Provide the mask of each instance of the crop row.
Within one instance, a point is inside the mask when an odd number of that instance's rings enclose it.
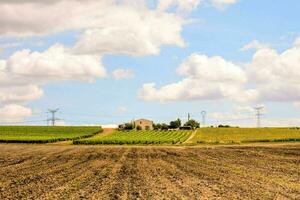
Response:
[[[252,143],[261,142],[293,142],[300,141],[300,129],[282,128],[204,128],[198,130],[194,140],[195,143],[224,144]]]
[[[2,126],[0,129],[0,142],[3,143],[48,143],[68,140],[72,140],[81,139],[85,138],[90,137],[102,131],[101,127],[60,127],[38,126],[20,126],[10,127]]]
[[[91,138],[80,140],[74,140],[73,143],[76,144],[121,144],[119,145],[126,144],[175,144],[183,142],[190,136],[191,132],[192,131],[116,131],[111,134],[107,136],[100,138],[102,137],[96,138]]]

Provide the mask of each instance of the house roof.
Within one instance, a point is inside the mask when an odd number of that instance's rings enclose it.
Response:
[[[140,118],[142,119],[133,120],[136,121],[145,121],[152,122],[154,121],[146,119]]]

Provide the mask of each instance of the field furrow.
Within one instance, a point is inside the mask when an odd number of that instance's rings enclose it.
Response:
[[[0,170],[0,199],[135,199],[257,199],[297,199],[300,195],[300,176],[299,172],[300,152],[300,144],[275,146],[216,147],[210,148],[188,147],[123,147],[101,146],[60,146],[38,145],[0,145],[0,151],[5,150],[4,154],[0,156],[1,163]]]

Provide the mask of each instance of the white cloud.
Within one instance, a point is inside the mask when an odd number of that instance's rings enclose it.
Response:
[[[13,42],[11,43],[0,43],[0,54],[4,52],[6,49],[15,48],[21,45],[22,44],[17,42]]]
[[[212,0],[212,2],[213,6],[214,6],[219,9],[224,9],[226,6],[237,3],[238,0]]]
[[[300,46],[300,37],[296,39],[294,43],[294,46]]]
[[[22,108],[21,105],[39,98],[44,94],[41,86],[50,82],[54,81],[77,80],[90,82],[97,78],[106,76],[106,72],[100,61],[100,56],[86,55],[73,55],[69,50],[58,44],[57,44],[42,52],[32,52],[29,50],[23,50],[16,52],[5,61],[0,59],[0,104],[4,105],[4,106],[18,103],[12,107],[8,107],[9,109],[16,108]],[[2,111],[3,116],[10,116],[10,110],[4,108]],[[20,120],[22,116],[26,117],[26,115],[20,115],[16,120]],[[8,115],[4,113],[8,111]],[[8,119],[12,122],[12,119]]]
[[[38,98],[42,97],[43,93],[43,90],[39,87],[36,85],[21,85],[15,86],[11,85],[13,86],[0,86],[0,103],[5,104],[18,103],[22,103],[38,99]]]
[[[269,48],[259,48],[253,56],[252,62],[240,66],[227,61],[222,58],[217,56],[209,58],[205,55],[193,54],[177,68],[177,73],[185,77],[181,81],[163,86],[160,88],[156,88],[154,83],[150,83],[144,84],[142,88],[139,92],[139,97],[144,100],[165,102],[172,101],[197,99],[196,100],[222,99],[235,100],[233,101],[248,103],[279,102],[295,102],[296,106],[300,100],[300,71],[298,66],[300,66],[300,46],[295,45],[279,54],[276,50]]]
[[[119,113],[123,113],[127,112],[127,108],[123,106],[121,106],[117,108],[117,112]]]
[[[293,103],[294,107],[299,108],[300,108],[300,101],[296,102]]]
[[[1,117],[0,122],[3,123],[7,123],[22,122],[24,118],[29,117],[32,115],[32,110],[23,106],[18,105],[14,104],[8,104],[10,105],[6,105],[0,108],[0,115]]]
[[[261,105],[248,106],[242,105],[237,105],[233,107],[233,111],[231,112],[218,112],[208,113],[208,118],[211,122],[213,125],[217,125],[221,124],[225,125],[245,127],[256,127],[257,125],[257,119],[256,114],[257,112],[255,108],[257,107],[261,107],[260,113],[262,114],[261,119],[261,125],[262,127],[275,126],[288,126],[286,122],[288,121],[284,120],[281,122],[277,119],[266,119],[265,117],[267,113],[267,108],[265,105],[261,104]]]
[[[247,72],[249,81],[253,86],[258,93],[258,97],[260,101],[281,101],[292,102],[300,100],[300,93],[297,91],[300,91],[300,72],[299,68],[300,64],[300,46],[294,46],[279,54],[275,49],[263,49],[259,50],[254,54],[252,62],[247,66]]]
[[[270,48],[271,45],[259,42],[260,41],[254,40],[253,41],[248,44],[247,44],[240,49],[240,51],[247,51],[252,49],[257,50],[261,49]]]
[[[152,9],[148,8],[146,2],[142,0],[105,0],[101,1],[95,0],[88,0],[83,3],[79,0],[51,0],[39,1],[35,0],[11,1],[5,0],[0,2],[0,37],[24,37],[53,34],[70,30],[82,33],[73,48],[69,49],[57,44],[42,52],[36,52],[26,49],[18,51],[5,60],[0,60],[0,104],[5,106],[16,102],[20,106],[37,99],[43,95],[42,85],[54,81],[77,80],[89,82],[106,75],[105,69],[101,63],[101,57],[106,54],[120,54],[134,56],[156,55],[160,53],[161,45],[175,45],[183,48],[186,44],[181,35],[182,29],[188,20],[177,13],[164,11],[168,8]],[[179,11],[188,11],[197,7],[201,0],[177,0],[176,5]],[[115,78],[126,78],[132,75],[126,71],[120,72],[115,72]],[[184,82],[197,82],[200,88],[204,83],[188,75]],[[224,95],[223,89],[216,87],[210,95]],[[17,43],[4,44],[2,48],[16,47]],[[197,98],[193,91],[189,91],[190,98]]]
[[[126,79],[130,79],[134,78],[134,74],[132,70],[126,69],[117,69],[113,71],[112,74],[113,78],[117,80]]]
[[[204,55],[197,54],[193,54],[177,68],[177,73],[185,77],[184,79],[178,82],[166,85],[157,90],[155,87],[155,83],[144,84],[142,88],[139,92],[139,97],[144,100],[157,100],[163,102],[182,100],[187,100],[196,99],[200,100],[232,98],[241,100],[244,95],[247,95],[246,92],[250,93],[252,96],[252,91],[243,91],[243,87],[246,82],[246,75],[240,67],[230,62],[226,61],[221,57],[217,56],[213,57],[208,57]]]
[[[201,5],[210,4],[211,4],[218,9],[224,9],[226,6],[234,4],[238,2],[238,0],[159,0],[159,2],[157,8],[160,11],[164,11],[170,8],[175,7],[177,8],[177,12],[180,13],[184,13],[192,11],[194,9],[195,9]]]
[[[209,120],[210,118],[211,124],[216,126],[221,124],[226,125],[244,127],[257,127],[257,120],[255,116],[239,114],[232,113],[234,114],[228,113],[213,113],[208,116]],[[300,119],[298,118],[266,118],[262,117],[261,120],[261,127],[300,127]]]
[[[147,10],[139,11],[127,8],[129,9],[119,9],[114,13],[112,12],[110,18],[112,19],[107,19],[107,25],[97,28],[91,29],[87,29],[76,44],[73,50],[78,53],[91,54],[117,54],[135,56],[156,55],[160,53],[160,47],[163,45],[176,45],[180,47],[184,47],[185,43],[181,36],[182,27],[184,23],[184,20],[174,14],[168,13],[163,13]]]
[[[82,55],[73,55],[61,45],[58,44],[51,47],[47,50],[43,52],[32,52],[29,50],[22,50],[15,53],[6,60],[0,60],[0,103],[26,102],[40,98],[42,96],[43,92],[40,86],[53,81],[76,80],[87,81],[91,82],[94,78],[103,77],[106,75],[105,69],[100,62],[100,57],[96,56]]]
[[[69,0],[56,0],[44,2],[33,0],[29,1],[18,2],[0,2],[0,35],[7,36],[23,37],[37,35],[44,35],[71,30],[78,30],[84,32],[75,46],[74,50],[78,53],[103,55],[101,54],[121,54],[138,56],[159,54],[161,45],[176,45],[182,47],[185,45],[184,41],[181,36],[182,27],[185,21],[183,18],[173,13],[161,12],[147,8],[146,3],[140,0],[123,1],[109,0],[97,1],[99,0],[88,0],[83,3],[78,0],[71,1]]]
[[[0,34],[10,36],[25,36],[46,34],[58,32],[66,30],[79,29],[94,26],[99,18],[99,12],[114,4],[113,1],[107,0],[101,1],[89,0],[82,4],[82,2],[78,0],[71,1],[69,0],[55,0],[43,1],[30,0],[26,1],[0,1],[0,11],[1,15],[0,20],[1,27],[0,28]]]
[[[298,118],[275,118],[273,119],[262,119],[261,121],[262,127],[300,127],[300,119]]]
[[[103,54],[121,54],[134,56],[155,55],[159,54],[161,45],[175,45],[180,47],[184,47],[185,43],[181,35],[182,27],[186,24],[187,20],[182,16],[172,12],[165,12],[171,6],[176,6],[179,11],[189,11],[197,7],[203,0],[167,0],[159,1],[156,9],[149,9],[145,0],[124,0],[120,1],[114,0],[88,0],[83,4],[78,0],[51,0],[45,1],[27,0],[25,1],[0,1],[0,36],[19,37],[25,37],[39,35],[46,35],[71,30],[83,31],[83,35],[81,36],[74,49],[77,53],[102,55]],[[235,3],[235,0],[213,0],[213,4],[218,6],[222,5]]]
[[[203,0],[160,0],[158,4],[157,9],[161,11],[164,11],[173,6],[176,6],[178,12],[187,12],[192,10],[198,7]]]
[[[51,47],[47,50],[43,52],[32,52],[26,49],[17,52],[7,59],[7,71],[9,75],[20,77],[29,81],[46,82],[54,80],[74,80],[91,81],[95,78],[100,77],[106,77],[106,72],[105,68],[101,65],[100,61],[100,56],[80,55],[74,55],[70,53],[68,49],[64,48],[61,44],[56,44]]]

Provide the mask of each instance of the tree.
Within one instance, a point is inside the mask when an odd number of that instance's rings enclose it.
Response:
[[[155,130],[160,130],[162,127],[162,125],[158,123],[157,124],[153,124],[154,131]]]
[[[185,123],[184,126],[189,126],[193,128],[193,129],[198,128],[200,127],[200,123],[193,119],[191,119]]]
[[[134,129],[134,125],[131,123],[126,123],[124,129],[127,130],[133,130]]]
[[[181,120],[178,118],[177,120],[173,121],[170,122],[170,128],[175,129],[180,127],[181,125]]]
[[[167,124],[163,123],[162,125],[161,123],[161,130],[168,130],[169,126]]]
[[[224,125],[220,124],[219,126],[218,124],[218,128],[230,128],[230,126],[228,125]]]

